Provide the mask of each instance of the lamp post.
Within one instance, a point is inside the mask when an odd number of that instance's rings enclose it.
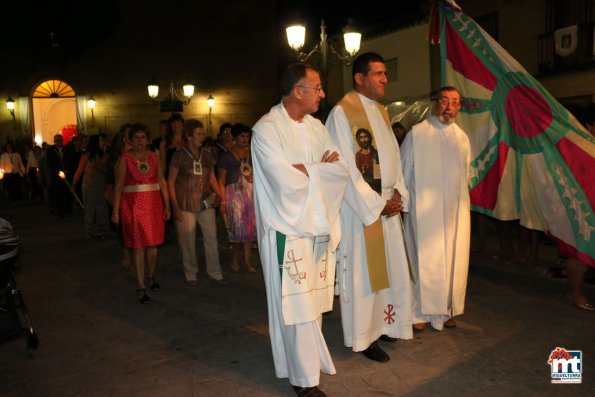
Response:
[[[355,55],[359,50],[361,42],[361,34],[355,31],[350,24],[345,28],[343,36],[346,55],[343,55],[334,48],[328,41],[325,22],[321,18],[320,32],[320,41],[308,52],[302,51],[305,40],[305,27],[299,24],[286,27],[287,40],[289,45],[297,54],[299,62],[307,62],[313,54],[318,53],[321,55],[321,75],[323,90],[327,93],[328,83],[328,63],[329,51],[340,59],[343,64],[350,65]],[[321,100],[319,108],[319,113],[324,121],[329,112],[327,99],[326,97]]]
[[[183,105],[188,105],[194,94],[195,86],[188,82],[183,85],[182,89],[185,99],[183,102],[180,98],[179,99],[172,80],[169,85],[168,95],[162,100],[158,102],[156,100],[159,93],[159,87],[156,80],[152,78],[147,87],[149,97],[156,103],[159,103],[160,107],[160,112],[183,112]]]
[[[92,95],[87,102],[87,104],[89,108],[91,111],[91,117],[92,115],[91,122],[91,131],[94,132],[95,125],[94,114],[94,109],[96,105],[96,102]]]

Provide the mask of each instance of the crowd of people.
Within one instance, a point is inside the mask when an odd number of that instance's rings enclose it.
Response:
[[[464,314],[472,225],[468,185],[471,151],[468,136],[455,122],[463,98],[455,86],[440,87],[433,99],[431,116],[407,130],[399,123],[391,124],[386,109],[381,104],[388,79],[384,58],[377,53],[365,53],[353,60],[352,89],[332,109],[325,124],[313,116],[325,95],[318,70],[304,63],[290,64],[282,73],[280,85],[281,100],[252,127],[224,122],[215,141],[207,137],[203,122],[176,114],[159,122],[158,137],[151,141],[150,130],[145,124],[124,124],[113,138],[102,133],[73,139],[65,147],[62,135],[55,135],[53,144],[27,150],[25,162],[9,142],[0,158],[4,191],[15,206],[22,198],[22,186],[27,186],[27,194],[45,198],[51,211],[61,218],[70,213],[75,203],[84,209],[84,227],[89,238],[104,239],[116,228],[122,245],[122,264],[135,272],[137,300],[143,305],[152,302],[148,293],[162,289],[157,280],[157,250],[169,234],[178,241],[183,274],[188,284],[197,285],[199,265],[196,248],[197,223],[203,238],[206,273],[217,285],[226,285],[219,254],[217,217],[221,216],[231,247],[230,270],[256,272],[250,255],[254,243],[258,244],[267,297],[270,336],[276,376],[287,378],[298,396],[325,396],[318,386],[321,373],[337,373],[322,331],[322,314],[333,309],[334,295],[339,295],[344,346],[380,363],[391,360],[381,344],[410,339],[429,326],[438,331],[457,327],[456,316]],[[541,233],[524,228],[519,233],[519,249],[514,251],[509,222],[498,223],[501,246],[495,257],[529,265],[536,262]],[[581,290],[588,266],[570,259],[565,269],[574,304],[584,310],[595,310]],[[480,216],[474,219],[480,238],[486,221]],[[592,130],[594,121],[585,124]]]
[[[156,279],[157,250],[169,235],[176,239],[181,253],[182,270],[188,283],[196,286],[199,268],[196,250],[196,223],[201,229],[205,251],[206,273],[218,285],[226,284],[220,264],[217,219],[222,216],[233,254],[231,270],[239,272],[238,253],[242,252],[243,264],[247,272],[257,272],[251,261],[251,251],[256,240],[256,232],[252,188],[253,183],[250,153],[251,128],[241,123],[222,125],[217,140],[207,139],[204,125],[197,119],[186,120],[176,112],[167,119],[159,122],[159,136],[151,141],[149,126],[141,124],[123,124],[117,134],[110,136],[103,133],[75,136],[65,146],[62,134],[55,134],[53,145],[35,146],[27,152],[25,163],[9,142],[1,155],[2,190],[15,206],[23,200],[23,192],[29,196],[43,198],[51,212],[61,219],[72,213],[75,206],[81,207],[86,235],[91,239],[104,239],[116,233],[122,246],[122,265],[135,273],[137,300],[144,305],[151,302],[148,291],[157,292],[162,288]]]

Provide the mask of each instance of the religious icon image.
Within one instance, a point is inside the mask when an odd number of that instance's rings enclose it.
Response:
[[[381,181],[379,173],[379,161],[378,152],[373,143],[373,138],[371,132],[364,128],[359,128],[355,135],[356,141],[360,149],[355,154],[356,166],[361,173],[365,180],[375,191],[380,192],[381,188]]]

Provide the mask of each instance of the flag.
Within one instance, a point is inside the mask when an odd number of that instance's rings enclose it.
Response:
[[[462,93],[463,101],[457,122],[469,136],[472,153],[472,175],[469,186],[472,206],[472,210],[502,220],[519,219],[521,224],[527,228],[544,231],[557,243],[561,256],[574,258],[595,267],[595,217],[593,210],[595,199],[595,140],[576,119],[541,86],[533,77],[475,22],[454,5],[441,1],[439,17],[442,80],[443,84],[457,87]]]

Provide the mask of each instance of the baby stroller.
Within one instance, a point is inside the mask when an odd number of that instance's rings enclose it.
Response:
[[[27,353],[29,357],[33,357],[33,355],[38,346],[38,339],[30,322],[25,304],[14,278],[13,271],[18,267],[18,257],[20,241],[19,237],[14,233],[11,223],[0,217],[0,343],[23,337],[27,337]]]

